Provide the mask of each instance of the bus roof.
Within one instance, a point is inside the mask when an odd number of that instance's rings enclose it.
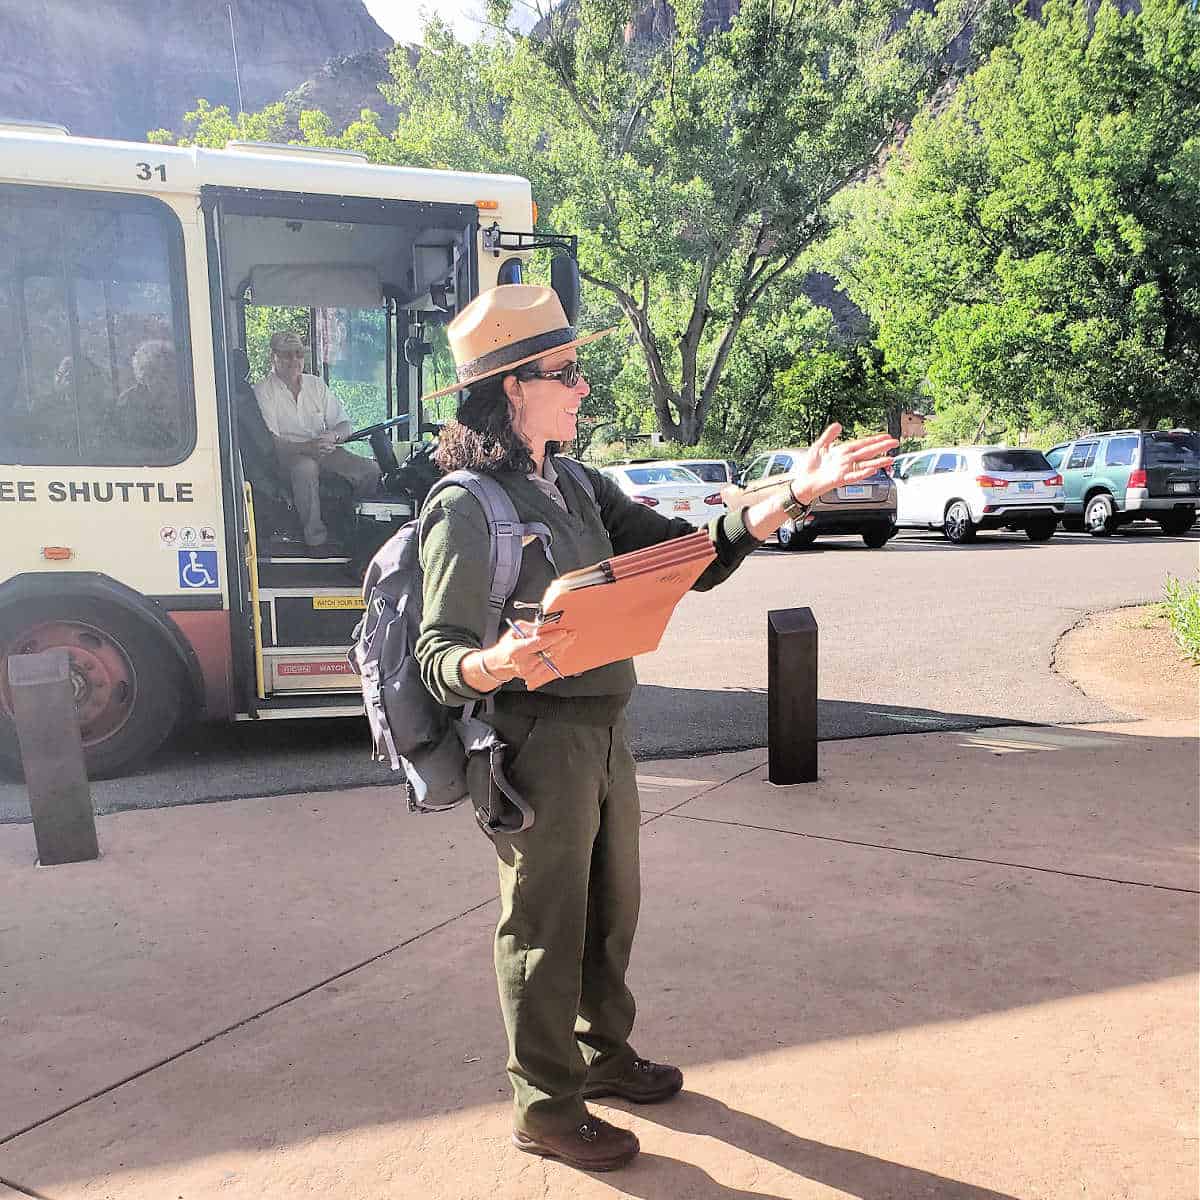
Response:
[[[287,192],[462,204],[486,202],[483,216],[493,215],[512,229],[529,230],[532,200],[529,181],[519,176],[465,173],[370,164],[363,156],[313,147],[234,142],[222,150],[69,136],[61,127],[0,121],[0,182],[92,188],[163,196],[173,194],[197,195],[205,185]]]

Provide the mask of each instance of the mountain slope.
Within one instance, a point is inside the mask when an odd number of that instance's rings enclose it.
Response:
[[[79,135],[143,139],[150,128],[180,128],[183,113],[201,96],[237,111],[237,92],[226,0],[25,0],[0,5],[0,45],[9,48],[0,78],[0,116],[60,122]],[[245,109],[254,110],[279,98],[303,80],[317,77],[329,59],[389,48],[393,44],[359,0],[233,0],[233,11]]]

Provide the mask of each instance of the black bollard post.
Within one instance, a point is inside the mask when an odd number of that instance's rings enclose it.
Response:
[[[29,797],[39,862],[44,866],[92,860],[99,856],[94,816],[70,677],[70,658],[64,647],[35,654],[12,656],[9,661],[9,684],[24,774]]]
[[[818,777],[817,717],[818,713],[818,628],[811,608],[768,611],[768,717],[769,781],[774,784],[791,784],[815,781]]]

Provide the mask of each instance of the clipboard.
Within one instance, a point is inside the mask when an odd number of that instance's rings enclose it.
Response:
[[[554,664],[563,676],[570,676],[657,649],[675,607],[717,555],[708,531],[701,531],[610,559],[557,577],[545,591],[535,624],[574,631],[578,635],[571,645],[554,652]]]

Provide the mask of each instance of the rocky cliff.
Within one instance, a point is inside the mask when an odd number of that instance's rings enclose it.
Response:
[[[227,0],[13,0],[0,5],[0,46],[5,60],[0,72],[0,116],[56,121],[83,135],[144,139],[147,130],[159,127],[180,128],[182,115],[201,97],[237,110],[237,93]],[[255,111],[295,88],[301,81],[319,78],[328,60],[383,50],[393,44],[359,0],[232,0],[244,108]]]

